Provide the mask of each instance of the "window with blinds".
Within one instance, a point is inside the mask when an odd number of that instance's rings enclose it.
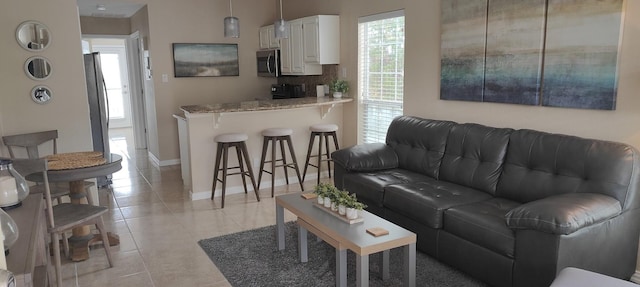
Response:
[[[360,95],[361,110],[359,122],[359,142],[367,143],[385,142],[387,129],[392,120],[397,116],[402,115],[403,109],[404,71],[404,11],[400,10],[387,13],[373,15],[359,18],[359,41],[358,61],[359,75],[358,84]]]

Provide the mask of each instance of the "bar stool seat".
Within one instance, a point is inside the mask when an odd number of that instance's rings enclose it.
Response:
[[[284,172],[286,183],[289,184],[288,175],[288,168],[294,169],[296,173],[301,189],[304,190],[300,173],[291,139],[291,135],[293,134],[293,130],[288,128],[270,128],[262,131],[261,133],[263,137],[263,144],[258,181],[258,190],[260,186],[263,172],[271,174],[271,196],[274,197],[275,173],[275,167],[282,167]],[[286,158],[286,154],[283,141],[287,143],[292,162],[288,163]],[[267,151],[269,143],[271,143],[271,159],[267,161],[266,159]],[[276,146],[279,141],[281,158],[277,159]],[[265,170],[265,164],[270,162],[270,170]],[[277,163],[281,161],[281,165]]]
[[[270,128],[262,131],[262,136],[272,137],[283,136],[289,136],[293,134],[293,130],[288,128]]]
[[[225,134],[221,134],[215,137],[214,140],[217,144],[217,148],[213,179],[211,199],[213,200],[218,181],[222,183],[222,197],[221,208],[224,208],[227,181],[226,179],[228,175],[241,175],[245,193],[248,193],[245,176],[250,178],[257,200],[260,201],[260,199],[249,157],[248,151],[246,145],[247,135],[243,133],[229,133]],[[238,166],[230,167],[228,165],[228,155],[230,147],[234,147],[236,151],[238,162]],[[239,172],[228,173],[228,170],[239,169]],[[219,172],[222,171],[222,178],[219,178]]]
[[[228,133],[226,134],[221,134],[217,136],[216,136],[214,140],[219,143],[220,143],[242,142],[248,140],[248,135],[247,135],[243,133]]]
[[[314,124],[309,127],[311,132],[305,166],[303,173],[303,182],[306,176],[308,167],[311,166],[317,168],[317,183],[320,184],[321,164],[323,161],[327,161],[327,167],[329,178],[331,178],[331,153],[329,147],[329,137],[333,137],[334,146],[335,150],[339,150],[339,145],[337,139],[336,131],[338,130],[338,126],[334,124]],[[311,155],[315,138],[315,137],[319,137],[318,151],[317,155]],[[317,157],[317,165],[311,163],[310,160],[313,157]],[[326,155],[325,159],[321,158]],[[324,139],[324,145],[322,144]],[[323,145],[325,149],[323,150]]]
[[[317,124],[310,126],[310,131],[315,132],[334,132],[338,130],[338,126],[334,124]]]

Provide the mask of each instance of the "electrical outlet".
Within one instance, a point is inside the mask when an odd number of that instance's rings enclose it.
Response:
[[[168,75],[166,74],[162,74],[162,81],[163,83],[167,83],[168,81]]]

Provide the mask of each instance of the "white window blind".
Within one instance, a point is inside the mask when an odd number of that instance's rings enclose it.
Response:
[[[361,110],[359,122],[359,142],[366,143],[385,142],[387,129],[394,117],[402,115],[403,109],[404,72],[404,11],[400,10],[387,13],[373,15],[359,18],[359,64],[359,82]]]

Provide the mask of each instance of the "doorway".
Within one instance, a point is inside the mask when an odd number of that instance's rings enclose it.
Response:
[[[132,126],[131,113],[131,106],[129,92],[129,86],[128,71],[126,59],[125,43],[123,39],[96,39],[91,41],[91,52],[99,52],[105,84],[107,92],[108,101],[109,128],[129,128]]]
[[[127,142],[126,147],[140,149],[147,149],[147,140],[142,81],[139,46],[140,40],[137,32],[129,36],[91,36],[83,35],[82,41],[83,53],[99,52],[107,92],[109,123],[109,135],[119,137],[124,134]],[[132,150],[123,152],[134,152]]]

